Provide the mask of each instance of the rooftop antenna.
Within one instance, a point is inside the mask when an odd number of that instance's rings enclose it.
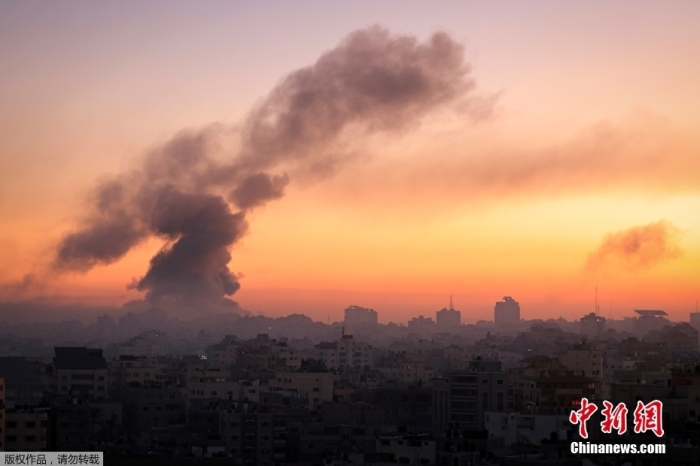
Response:
[[[595,307],[596,315],[600,314],[599,313],[598,298],[598,292],[597,283],[595,286]]]
[[[450,297],[450,310],[453,310],[453,298],[451,294]]]

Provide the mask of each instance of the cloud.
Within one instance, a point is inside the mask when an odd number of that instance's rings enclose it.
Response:
[[[605,267],[614,266],[621,267],[630,271],[636,271],[650,268],[662,262],[678,258],[682,255],[682,251],[677,242],[680,231],[676,226],[665,220],[631,228],[606,235],[601,244],[594,252],[589,255],[587,262],[587,269],[595,270]]]

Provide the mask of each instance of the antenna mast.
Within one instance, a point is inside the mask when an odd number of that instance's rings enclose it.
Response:
[[[450,297],[450,310],[453,310],[453,298],[451,294]]]

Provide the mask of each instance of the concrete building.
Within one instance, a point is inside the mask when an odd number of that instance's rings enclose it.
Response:
[[[567,352],[564,364],[568,369],[576,371],[583,371],[585,376],[595,379],[602,379],[603,375],[603,363],[604,365],[603,351],[597,348],[590,343],[574,344]]]
[[[606,321],[605,317],[598,316],[594,313],[590,313],[580,319],[580,332],[581,334],[593,339],[597,338],[603,335],[606,329]]]
[[[664,327],[661,331],[660,338],[660,342],[664,344],[666,348],[672,351],[696,351],[698,348],[698,330],[687,323],[683,322],[672,326]]]
[[[380,420],[385,429],[396,430],[404,432],[428,432],[432,430],[433,421],[431,408],[433,404],[433,389],[429,385],[405,384],[398,384],[394,385],[386,384],[366,394],[366,400],[373,409],[382,413]]]
[[[637,337],[643,337],[653,330],[660,330],[667,325],[670,325],[670,321],[665,316],[669,315],[665,311],[661,310],[635,310],[639,317],[634,320],[634,332]]]
[[[38,372],[36,367],[28,360],[22,357],[0,357],[0,375],[4,380],[4,400],[6,409],[11,410],[17,408],[42,406],[46,405],[45,392],[47,387]]]
[[[283,416],[276,418],[273,413],[259,412],[252,406],[236,404],[230,408],[221,412],[222,438],[225,443],[226,452],[236,458],[241,458],[245,464],[274,464],[274,461],[286,460],[286,441],[279,441],[284,440],[286,432],[286,423]]]
[[[699,332],[700,330],[700,312],[691,312],[689,321],[690,325],[697,329]]]
[[[124,388],[135,382],[140,386],[158,383],[162,384],[167,382],[167,377],[165,371],[167,364],[158,362],[157,359],[151,359],[143,357],[127,356],[123,356],[108,362],[109,372],[109,389],[111,394],[118,397],[123,392]]]
[[[48,417],[48,408],[22,409],[10,410],[5,413],[5,426],[4,433],[5,439],[4,451],[46,451],[47,447]]]
[[[119,355],[122,355],[151,358],[165,355],[167,346],[167,334],[161,331],[155,330],[147,330],[121,344],[118,349]]]
[[[409,465],[436,464],[437,454],[436,442],[432,435],[427,434],[381,434],[377,436],[376,445],[377,465],[407,464]]]
[[[497,302],[494,309],[494,322],[497,324],[511,324],[520,322],[520,308],[519,303],[509,296],[505,296],[502,301]]]
[[[207,359],[211,368],[228,369],[232,365],[236,363],[239,350],[242,344],[234,335],[227,335],[221,342],[210,347],[206,351]]]
[[[408,384],[421,382],[422,383],[426,383],[437,376],[437,370],[429,366],[422,362],[401,362],[397,367],[379,368],[377,369],[389,380],[393,380],[399,382]]]
[[[567,415],[547,415],[514,413],[486,412],[485,427],[492,436],[505,438],[505,446],[510,446],[516,443],[534,445],[541,445],[542,440],[558,439],[563,440],[567,439],[572,426]]]
[[[241,382],[228,379],[229,371],[215,370],[196,370],[189,373],[186,382],[186,397],[189,400],[202,399],[228,399],[235,400],[239,399],[241,388]]]
[[[2,357],[0,363],[0,450],[11,451],[45,451],[47,447],[47,437],[48,407],[45,394],[46,385],[37,371],[37,367],[23,357]]]
[[[108,366],[102,354],[102,349],[90,349],[83,347],[54,347],[55,355],[53,363],[56,370],[57,384],[57,395],[59,399],[65,399],[69,397],[85,399],[103,399],[107,398],[108,376]]]
[[[348,367],[361,368],[373,365],[373,347],[368,343],[355,340],[352,335],[343,335],[340,339],[334,342],[325,342],[315,345],[315,350],[316,358],[324,363],[327,369],[336,369]]]
[[[277,372],[275,377],[270,380],[268,384],[270,391],[291,391],[297,394],[297,396],[308,399],[308,406],[310,410],[316,410],[324,402],[328,402],[333,401],[334,383],[333,374],[324,372]]]
[[[444,382],[447,386],[440,390],[439,383],[435,384],[439,391],[446,392],[447,396],[446,404],[447,410],[447,416],[435,415],[451,423],[459,423],[460,428],[475,429],[484,429],[485,411],[506,412],[513,409],[513,390],[509,382],[507,373],[501,369],[500,361],[488,361],[478,359],[470,361],[468,370],[460,371],[451,371],[446,373],[446,378]],[[436,402],[440,404],[440,393],[434,395]],[[439,429],[447,426],[435,426]]]
[[[436,312],[436,325],[441,328],[448,329],[457,329],[461,324],[461,312],[450,307],[450,309],[444,308]]]
[[[363,324],[377,325],[378,321],[378,313],[372,309],[365,308],[353,305],[345,309],[344,320],[344,324],[347,326],[353,326]]]
[[[176,387],[127,387],[124,393],[124,423],[142,433],[155,426],[167,426],[185,421],[186,405],[180,389]]]
[[[103,442],[115,442],[117,431],[122,424],[123,417],[122,404],[106,402],[81,402],[77,403],[69,402],[57,405],[52,412],[52,429],[51,436],[54,443],[50,445],[52,450],[63,451],[90,451],[92,443]]]
[[[431,318],[426,318],[420,314],[418,317],[415,317],[408,322],[408,329],[418,332],[429,331],[435,331],[435,321]]]

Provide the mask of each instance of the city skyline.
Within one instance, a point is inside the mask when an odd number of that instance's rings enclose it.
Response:
[[[240,308],[272,318],[299,312],[325,323],[352,304],[378,310],[380,322],[403,322],[447,306],[451,294],[464,322],[493,318],[493,303],[512,295],[521,305],[523,319],[578,318],[594,311],[597,299],[601,316],[632,317],[634,309],[664,309],[672,319],[686,321],[700,294],[700,59],[692,46],[700,41],[700,5],[687,4],[670,9],[651,2],[585,5],[444,3],[443,8],[390,3],[374,6],[327,5],[308,1],[309,16],[297,11],[298,6],[209,2],[208,9],[177,2],[170,8],[134,4],[94,5],[64,2],[41,9],[36,4],[0,6],[0,58],[8,71],[0,78],[0,320],[6,303],[101,306],[121,311],[123,303],[171,295],[153,260],[191,230],[168,230],[172,225],[135,232],[141,236],[110,258],[87,259],[66,246],[77,232],[94,231],[95,192],[111,180],[146,173],[154,154],[165,154],[184,137],[214,134],[218,168],[246,164],[252,176],[204,189],[181,185],[178,206],[220,195],[225,204],[215,204],[228,214],[246,212],[216,254],[228,251],[232,260],[217,255],[226,296],[239,303]],[[325,92],[351,108],[376,91],[384,93],[380,105],[345,113],[337,123],[314,115],[309,121],[319,133],[283,147],[281,156],[258,148],[250,137],[250,127],[271,128],[292,111],[279,109],[304,94],[299,89]],[[343,89],[357,92],[348,70],[368,71],[351,59],[365,39],[380,68],[384,55],[397,61],[385,69],[418,69],[427,90],[406,86],[405,102],[391,101],[383,89],[363,88],[368,94],[334,93],[328,75],[348,80]],[[244,190],[265,170],[266,191]],[[342,63],[339,76],[327,74],[330,58]],[[123,183],[127,187],[146,186],[141,180]],[[258,161],[278,157],[265,167]],[[302,76],[313,76],[307,89]]]

